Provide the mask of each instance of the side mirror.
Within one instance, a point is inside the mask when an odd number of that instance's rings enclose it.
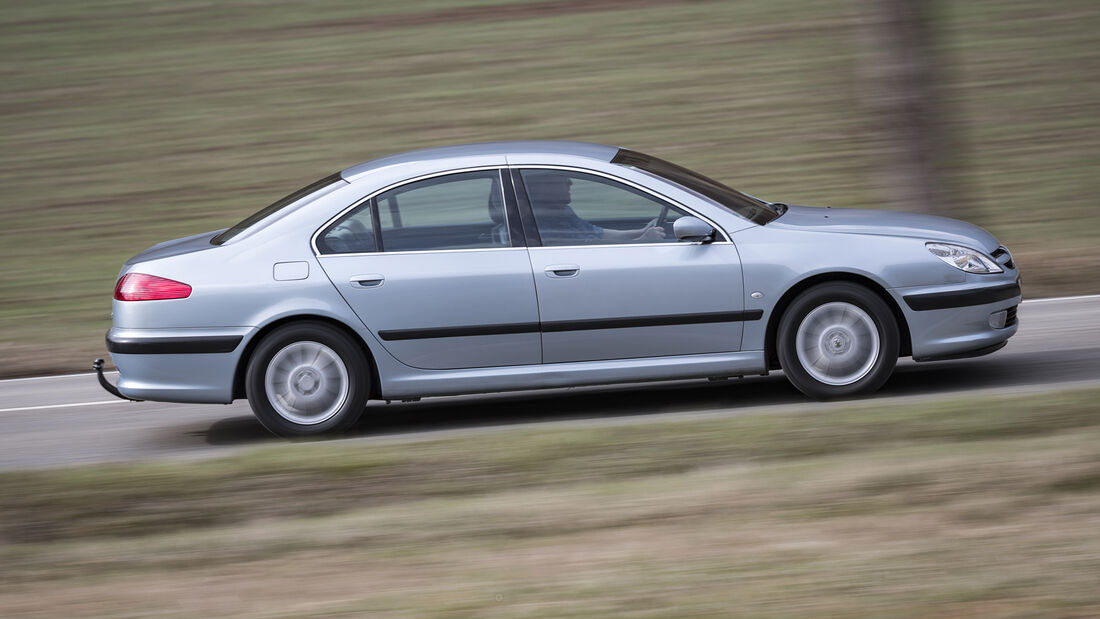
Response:
[[[712,242],[714,231],[713,227],[698,218],[690,216],[683,216],[675,220],[673,224],[673,231],[678,240],[683,241],[706,243]]]

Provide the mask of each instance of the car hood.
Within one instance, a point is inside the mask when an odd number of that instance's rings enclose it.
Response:
[[[919,238],[931,241],[951,242],[990,252],[999,246],[997,239],[984,229],[969,223],[949,218],[918,214],[876,210],[799,206],[790,206],[785,214],[769,223],[768,227],[838,233],[897,236]]]
[[[154,260],[203,250],[214,249],[219,247],[210,243],[211,239],[224,230],[216,230],[165,242],[154,245],[137,254],[126,261],[125,265],[131,265],[136,263]]]

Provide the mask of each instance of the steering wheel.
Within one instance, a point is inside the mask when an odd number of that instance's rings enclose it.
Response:
[[[661,228],[663,229],[667,222],[667,217],[670,209],[669,205],[665,204],[662,208],[658,217],[655,222],[654,227]]]

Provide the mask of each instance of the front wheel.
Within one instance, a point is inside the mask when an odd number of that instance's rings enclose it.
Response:
[[[781,318],[778,330],[777,351],[782,369],[792,384],[806,395],[817,398],[845,397],[873,392],[881,387],[892,373],[897,361],[900,343],[897,322],[889,306],[876,294],[863,286],[847,282],[835,282],[817,285],[806,290],[793,301]]]
[[[345,430],[356,422],[365,408],[369,393],[369,364],[361,348],[339,330],[320,322],[301,322],[280,327],[264,338],[256,348],[248,364],[246,376],[246,394],[254,414],[267,429],[280,436],[306,436]]]

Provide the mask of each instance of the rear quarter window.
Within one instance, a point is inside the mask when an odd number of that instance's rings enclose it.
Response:
[[[339,171],[293,192],[251,215],[212,239],[211,244],[220,245],[244,232],[248,229],[280,211],[296,203],[301,200],[318,194],[339,183],[345,182]]]

